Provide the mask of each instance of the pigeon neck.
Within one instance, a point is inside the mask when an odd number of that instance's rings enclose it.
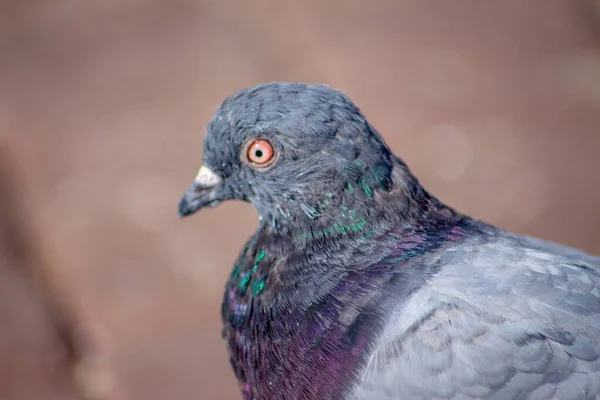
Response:
[[[344,238],[376,236],[392,229],[396,230],[404,228],[410,230],[419,225],[421,220],[427,220],[433,223],[446,221],[456,215],[453,211],[428,194],[400,160],[395,160],[387,175],[368,174],[354,181],[345,182],[341,188],[334,192],[325,192],[318,199],[308,202],[300,202],[287,208],[287,215],[273,216],[263,219],[263,229],[277,235],[289,236],[296,244],[319,242],[326,240],[340,240]]]

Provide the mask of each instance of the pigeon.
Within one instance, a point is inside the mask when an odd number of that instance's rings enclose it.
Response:
[[[340,399],[363,400],[420,399],[600,399],[600,259],[572,248],[509,232],[454,210],[429,194],[347,95],[328,86],[275,82],[244,89],[225,99],[208,125],[204,139],[203,164],[179,204],[180,217],[231,199],[250,202],[259,215],[258,227],[238,255],[226,285],[222,305],[223,337],[228,347],[230,360],[243,399]]]

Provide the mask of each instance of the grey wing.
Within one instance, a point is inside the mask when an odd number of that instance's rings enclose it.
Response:
[[[383,332],[375,343],[368,361],[350,398],[355,400],[374,399],[563,399],[600,399],[600,259],[546,242],[515,236],[506,236],[492,243],[467,244],[458,249],[445,250],[436,260],[444,268],[421,289],[391,314]]]

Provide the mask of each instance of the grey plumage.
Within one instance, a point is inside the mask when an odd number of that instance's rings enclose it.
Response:
[[[361,400],[422,399],[600,399],[600,259],[567,247],[510,233],[456,212],[429,194],[345,94],[324,86],[272,83],[240,91],[224,101],[207,129],[204,153],[205,165],[179,204],[180,216],[233,199],[250,202],[262,216],[257,230],[237,258],[223,297],[223,335],[229,347],[230,360],[245,399],[338,399]],[[253,156],[275,155],[264,167],[248,159],[247,147],[261,139],[271,144]]]
[[[375,343],[367,365],[362,372],[361,381],[350,398],[355,399],[483,399],[597,399],[600,391],[600,259],[563,246],[492,229],[489,233],[471,238],[461,245],[445,250],[429,261],[442,265],[438,274],[409,299],[392,311],[381,335]]]

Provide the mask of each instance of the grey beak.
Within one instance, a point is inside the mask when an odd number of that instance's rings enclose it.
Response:
[[[179,216],[182,218],[194,213],[204,207],[210,207],[220,203],[220,200],[216,198],[215,189],[222,183],[222,179],[207,167],[203,165],[199,170],[194,182],[182,197],[179,203],[178,210]]]

